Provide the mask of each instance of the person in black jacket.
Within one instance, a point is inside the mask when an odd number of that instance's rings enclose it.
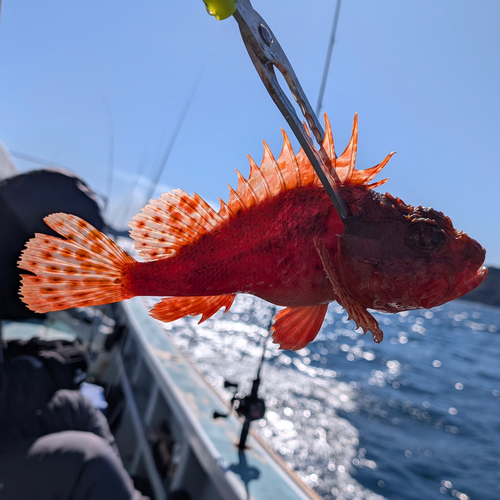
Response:
[[[63,211],[84,217],[100,230],[105,226],[95,197],[81,179],[59,171],[41,170],[0,180],[0,234],[5,235],[0,242],[0,500],[134,500],[147,499],[134,486],[121,461],[115,442],[104,415],[98,410],[77,390],[71,390],[72,383],[61,382],[66,378],[55,376],[57,362],[48,363],[28,350],[18,349],[15,354],[4,358],[1,331],[1,320],[43,320],[44,316],[29,311],[18,297],[20,281],[17,260],[27,240],[37,232],[48,232],[48,228],[43,222],[43,218],[51,213]]]

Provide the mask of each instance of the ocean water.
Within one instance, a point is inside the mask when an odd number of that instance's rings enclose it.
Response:
[[[347,318],[344,310],[335,304],[331,305],[321,332],[313,343],[298,352],[280,351],[267,337],[273,306],[251,296],[239,296],[228,314],[219,313],[201,325],[193,318],[186,318],[164,326],[177,344],[193,361],[211,384],[229,401],[231,394],[223,388],[224,378],[236,382],[245,393],[249,392],[265,343],[267,347],[260,392],[267,405],[266,417],[253,423],[253,427],[284,459],[293,470],[325,500],[411,500],[456,498],[460,500],[500,500],[500,309],[458,300],[437,308],[391,315],[374,313],[386,335],[380,346],[373,342],[370,334],[363,336]]]

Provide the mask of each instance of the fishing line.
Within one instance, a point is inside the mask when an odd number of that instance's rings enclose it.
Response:
[[[335,40],[341,5],[341,0],[337,0],[333,23],[326,59],[319,93],[318,100],[316,108],[316,115],[318,116],[321,110],[323,103],[323,98],[324,94],[331,61],[333,47]]]
[[[138,172],[137,172],[133,181],[132,186],[127,195],[123,200],[120,206],[116,210],[115,216],[110,224],[114,225],[117,224],[122,214],[127,215],[131,209],[134,198],[134,192],[142,177],[146,163],[146,159],[147,153],[144,153],[144,157],[140,164]],[[125,222],[128,223],[128,220]]]
[[[41,165],[47,167],[56,167],[64,169],[69,171],[73,171],[70,168],[62,164],[31,155],[20,152],[9,150],[10,155],[13,157],[33,163]]]
[[[172,134],[160,161],[157,172],[151,184],[145,200],[145,204],[149,203],[149,201],[153,196],[176,141],[194,98],[204,75],[213,51],[211,51],[208,55],[201,69],[196,78],[192,89],[175,126]]]
[[[183,123],[193,101],[205,72],[209,61],[215,49],[212,47],[194,83],[193,87],[180,115],[178,121],[160,161],[154,180],[150,181],[150,186],[145,198],[145,202],[140,205],[143,206],[148,203],[154,194],[174,146],[178,135],[182,127]],[[120,214],[124,211],[124,207],[128,209],[132,202],[134,188],[137,182],[135,182],[123,203]],[[141,165],[136,179],[138,179],[142,176],[146,162],[144,161]],[[217,39],[214,43],[214,46],[221,40]],[[118,214],[115,219],[115,223],[118,218]]]
[[[115,145],[115,133],[113,115],[112,110],[109,104],[109,100],[105,94],[103,98],[105,108],[108,121],[108,167],[106,189],[107,197],[105,209],[105,212],[108,212],[109,206],[109,202],[111,198],[112,190],[112,185],[114,174],[114,167]]]

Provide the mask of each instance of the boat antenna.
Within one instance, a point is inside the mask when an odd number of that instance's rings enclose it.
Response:
[[[325,88],[330,66],[333,48],[335,40],[340,11],[341,3],[342,0],[337,0],[333,23],[330,38],[322,79],[316,109],[316,115],[318,116],[322,108],[323,103],[323,99]]]

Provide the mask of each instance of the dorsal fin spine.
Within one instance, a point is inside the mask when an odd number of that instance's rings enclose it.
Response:
[[[351,137],[347,146],[342,154],[337,158],[336,165],[337,174],[342,184],[348,185],[353,175],[356,158],[358,134],[357,133],[358,128],[357,125],[357,114],[355,114]]]
[[[272,195],[268,184],[261,170],[257,165],[253,159],[248,155],[247,154],[250,164],[250,179],[254,173],[257,178],[258,176],[258,180],[262,186],[263,186],[266,193],[267,197],[271,197]],[[259,196],[259,201],[260,201],[266,198],[261,196],[260,198]]]
[[[217,227],[223,220],[215,210],[201,197],[197,193],[193,193],[193,198],[199,205],[202,208],[204,216],[203,219],[209,224],[213,227]]]
[[[366,172],[365,181],[367,183],[371,181],[386,165],[395,153],[396,152],[391,152],[381,163],[375,166],[370,168],[363,171],[361,172]],[[387,180],[382,181],[384,182]]]
[[[354,171],[357,155],[358,133],[358,117],[356,113],[355,115],[351,140],[352,144],[352,148],[350,158],[350,165],[349,169],[351,173]]]
[[[258,198],[249,182],[245,179],[243,175],[236,169],[238,180],[238,185],[237,192],[245,192],[246,196],[245,205],[249,208],[258,202]]]
[[[281,170],[268,145],[265,141],[263,141],[264,149],[265,150],[264,157],[269,161],[273,168],[276,174],[277,178],[279,182],[279,192],[283,192],[287,191],[286,186]]]
[[[295,186],[293,187],[298,187],[302,185],[302,180],[299,165],[298,167],[297,159],[295,155],[289,139],[284,129],[282,129],[283,140],[283,144],[282,151],[278,160],[278,163],[280,163],[280,159],[283,163],[286,161],[285,155],[288,155],[288,158],[292,165],[295,178]]]
[[[325,127],[325,137],[323,142],[323,146],[330,160],[332,169],[335,169],[336,163],[336,156],[334,143],[333,136],[329,119],[326,113],[324,113]]]
[[[228,184],[228,185],[230,192],[230,197],[228,205],[230,206],[234,205],[235,201],[236,203],[237,201],[241,208],[237,210],[238,213],[242,208],[242,210],[246,210],[247,208],[241,198],[233,188]]]
[[[227,219],[235,216],[234,212],[231,209],[219,196],[220,207],[219,211],[219,215],[225,220],[227,220]]]

